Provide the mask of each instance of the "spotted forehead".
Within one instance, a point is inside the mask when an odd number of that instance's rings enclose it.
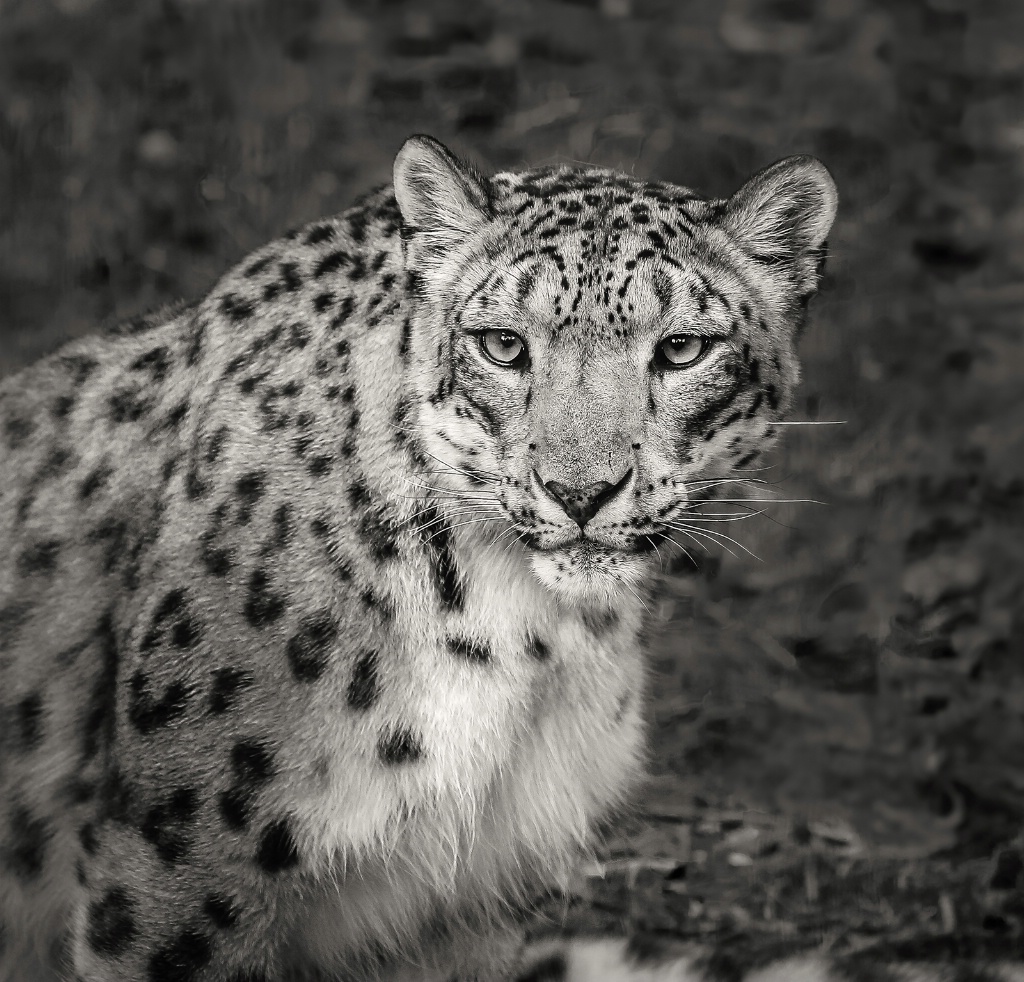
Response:
[[[501,253],[503,271],[476,293],[483,299],[493,287],[501,290],[528,316],[547,324],[555,337],[570,329],[604,337],[624,337],[672,314],[681,319],[708,312],[710,287],[706,274],[685,258],[719,205],[705,200],[688,189],[671,184],[642,182],[605,170],[548,169],[495,177],[495,207],[504,231],[493,247],[495,258]]]

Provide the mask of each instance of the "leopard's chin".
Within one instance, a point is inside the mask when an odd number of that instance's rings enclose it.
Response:
[[[531,569],[540,582],[565,600],[579,604],[595,604],[613,607],[634,594],[635,589],[649,574],[652,564],[649,554],[610,549],[588,540],[582,539],[556,550],[533,550],[530,557]]]

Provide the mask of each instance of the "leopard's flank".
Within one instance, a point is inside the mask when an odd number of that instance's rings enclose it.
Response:
[[[412,137],[397,156],[393,182],[339,216],[310,224],[248,255],[201,300],[144,317],[118,331],[73,342],[0,385],[0,973],[3,982],[278,982],[282,980],[511,980],[520,959],[518,917],[542,891],[564,882],[589,847],[593,829],[628,798],[643,771],[644,605],[650,577],[686,510],[716,482],[743,474],[773,442],[799,376],[794,344],[818,276],[837,197],[827,170],[811,157],[790,157],[757,174],[727,201],[593,167],[555,167],[483,177],[430,138]]]

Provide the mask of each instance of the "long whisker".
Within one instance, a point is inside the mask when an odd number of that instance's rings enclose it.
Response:
[[[451,518],[457,519],[472,516],[487,515],[492,509],[484,508],[473,508],[471,509],[462,509],[452,516],[444,515],[438,517],[424,524],[418,526],[417,530],[421,533],[432,527],[449,523]],[[407,521],[410,522],[415,521],[415,516]],[[449,525],[449,528],[458,526]],[[489,517],[498,517],[493,515]]]
[[[452,530],[470,525],[492,522],[501,520],[500,516],[493,516],[495,517],[479,518],[449,526],[448,530]],[[424,541],[429,543],[435,536],[442,534],[445,530],[441,530],[429,537]]]
[[[699,568],[699,564],[697,562],[685,547],[670,536],[666,536],[664,540],[665,541],[675,546],[682,552],[695,568]]]
[[[699,547],[704,551],[710,555],[710,550],[705,543],[701,542],[693,535],[685,529],[679,527],[671,526],[675,531],[685,535],[693,541],[695,545]],[[691,561],[694,561],[694,565],[697,566],[698,564],[693,560],[691,555]],[[679,548],[683,548],[681,544]],[[685,548],[683,551],[686,552]],[[675,544],[679,545],[678,543]]]
[[[415,487],[428,491],[440,494],[449,495],[467,498],[473,497],[493,499],[493,494],[488,491],[472,491],[460,490],[456,491],[448,488],[441,488],[416,482],[410,478],[402,478],[408,483]]]
[[[485,471],[478,472],[480,474],[471,474],[456,467],[450,463],[440,458],[421,447],[422,453],[438,462],[451,471],[459,474],[471,480],[475,480],[482,476],[490,483],[498,484],[497,476]]]
[[[733,538],[720,532],[703,529],[696,529],[686,524],[685,530],[694,535],[704,536],[708,538],[712,541],[731,552],[723,542],[730,542],[758,561],[763,562],[763,560],[744,545]],[[669,523],[670,527],[674,527],[683,530],[683,527]]]
[[[620,581],[622,584],[634,597],[643,607],[649,616],[653,616],[649,607],[637,590],[630,584],[624,581]]]
[[[743,513],[714,513],[688,512],[687,515],[688,520],[711,523],[720,522],[732,522],[745,520],[764,513],[764,509],[760,510],[754,510]]]

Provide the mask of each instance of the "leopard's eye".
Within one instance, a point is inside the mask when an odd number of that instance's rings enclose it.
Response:
[[[524,340],[517,333],[504,329],[494,329],[483,332],[480,336],[480,346],[485,355],[493,362],[504,367],[525,368],[529,361],[526,345]]]
[[[700,336],[688,335],[673,335],[660,342],[655,353],[655,363],[661,367],[684,368],[694,364],[704,355],[710,346],[709,339]]]

